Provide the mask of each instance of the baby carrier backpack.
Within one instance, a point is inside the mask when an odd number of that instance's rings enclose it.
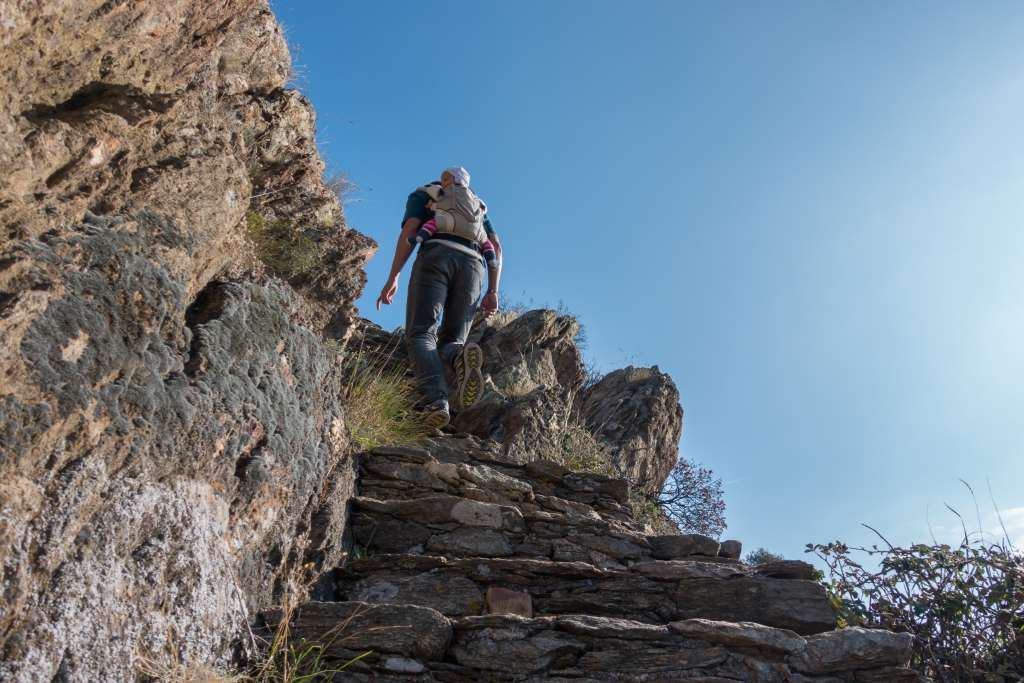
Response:
[[[439,192],[433,206],[438,233],[451,234],[470,241],[478,245],[483,243],[486,238],[483,222],[486,211],[485,203],[469,189],[460,185],[453,185]]]

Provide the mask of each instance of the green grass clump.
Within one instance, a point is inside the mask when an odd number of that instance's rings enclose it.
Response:
[[[311,271],[318,261],[318,252],[316,243],[300,231],[298,226],[281,219],[269,221],[264,217],[253,211],[249,211],[246,216],[246,231],[255,248],[256,256],[266,264],[273,274],[288,279]]]

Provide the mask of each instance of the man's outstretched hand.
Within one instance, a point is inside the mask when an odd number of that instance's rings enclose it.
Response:
[[[385,305],[390,305],[397,291],[398,285],[397,278],[392,278],[384,285],[376,302],[376,309],[380,310],[382,304]]]
[[[484,318],[490,317],[498,309],[498,297],[496,292],[488,292],[484,297],[481,306],[481,312]]]

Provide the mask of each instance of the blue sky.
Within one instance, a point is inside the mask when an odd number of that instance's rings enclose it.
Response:
[[[874,540],[858,523],[867,522],[900,544],[952,535],[957,520],[942,507],[947,502],[974,519],[974,504],[959,478],[978,490],[982,528],[996,528],[986,480],[1015,535],[1024,540],[1024,25],[1021,3],[849,2],[726,3],[582,1],[367,3],[273,0],[297,62],[298,84],[318,109],[320,149],[332,173],[344,172],[359,186],[346,207],[349,224],[381,242],[360,310],[388,329],[401,325],[408,266],[395,305],[379,314],[372,305],[387,273],[406,194],[450,164],[468,167],[506,246],[505,295],[528,304],[563,304],[587,325],[590,356],[604,371],[630,364],[658,365],[677,380],[685,412],[682,454],[710,467],[725,480],[729,537],[798,558],[807,542]]]

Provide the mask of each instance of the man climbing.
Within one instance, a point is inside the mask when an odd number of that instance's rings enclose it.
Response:
[[[427,423],[438,428],[446,426],[450,420],[450,409],[463,410],[473,405],[481,395],[483,387],[483,353],[478,344],[465,342],[479,303],[484,318],[496,311],[501,268],[501,244],[486,215],[486,205],[469,189],[470,175],[463,167],[445,169],[440,180],[421,187],[409,195],[390,274],[377,299],[377,308],[391,304],[397,291],[399,275],[419,238],[422,244],[410,277],[406,313],[406,341],[415,372]],[[456,386],[451,406],[445,374],[445,365],[453,370]],[[488,289],[480,303],[485,263],[483,253],[492,250],[497,257],[487,259]],[[419,233],[420,228],[432,220],[435,224],[425,233]]]

